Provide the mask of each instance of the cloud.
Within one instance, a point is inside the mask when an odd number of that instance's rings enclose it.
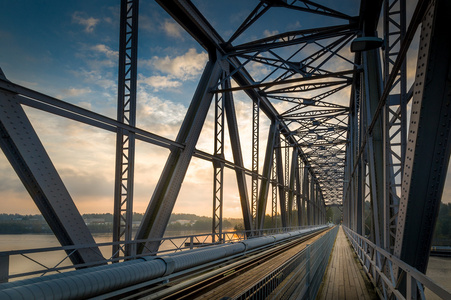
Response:
[[[267,37],[273,36],[279,34],[279,31],[277,30],[272,31],[266,30],[264,30],[263,34],[266,38]]]
[[[266,65],[258,62],[252,61],[246,65],[247,70],[253,78],[257,81],[262,80],[265,76],[271,72],[270,68]]]
[[[144,77],[144,76],[140,74],[139,83],[143,83],[151,87],[156,91],[163,89],[171,88],[175,88],[181,86],[182,83],[167,76],[156,76]]]
[[[98,44],[92,47],[91,48],[91,49],[103,54],[108,58],[112,60],[116,61],[118,60],[119,52],[117,51],[112,50],[107,46],[103,44]]]
[[[106,90],[112,91],[112,92],[116,91],[117,88],[115,80],[113,78],[112,74],[106,73],[102,71],[97,68],[94,69],[96,70],[91,70],[81,69],[77,71],[72,71],[73,74],[78,77],[82,78],[84,82],[91,84],[95,84],[97,86],[101,87]]]
[[[149,60],[140,61],[141,64],[161,73],[165,75],[155,75],[147,77],[142,74],[139,77],[139,83],[148,85],[156,91],[164,89],[173,89],[181,86],[183,82],[197,78],[204,68],[208,59],[208,55],[204,52],[198,53],[195,48],[191,48],[185,54],[174,57],[164,56],[166,57],[154,57]]]
[[[287,25],[287,29],[290,31],[297,30],[301,28],[302,28],[302,26],[299,21],[294,22],[296,23],[289,24]]]
[[[163,73],[169,74],[174,77],[178,79],[185,80],[189,80],[194,78],[201,73],[205,66],[208,59],[208,54],[204,52],[198,53],[196,49],[190,48],[185,54],[172,58],[166,56],[162,58],[158,57],[154,57],[149,61],[147,61],[147,64],[153,67],[157,70]]]
[[[91,102],[93,108],[101,109],[102,112],[105,113],[105,102],[112,100],[116,101],[117,93],[117,79],[118,51],[114,50],[109,45],[101,44],[89,45],[81,42],[75,55],[80,63],[74,68],[67,71],[74,76],[81,86],[75,87],[66,87],[60,91],[59,98],[71,97],[86,96],[83,101]],[[100,107],[96,107],[95,103],[100,104]]]
[[[141,86],[138,87],[137,112],[137,126],[144,128],[159,135],[175,139],[177,133],[186,113],[187,109],[184,105],[172,102],[172,101],[159,98],[150,94]]]
[[[171,37],[176,38],[183,38],[182,35],[182,31],[183,33],[182,27],[170,19],[165,19],[161,27],[166,34]]]
[[[84,31],[88,33],[92,33],[94,29],[94,28],[100,21],[101,20],[91,17],[86,17],[86,14],[81,12],[74,12],[72,16],[72,19],[73,23],[79,24],[85,27]]]
[[[91,92],[91,89],[89,88],[70,88],[66,89],[62,89],[61,91],[61,94],[59,94],[55,97],[62,99],[69,97],[77,97]]]

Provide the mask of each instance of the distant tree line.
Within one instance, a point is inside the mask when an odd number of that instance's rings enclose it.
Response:
[[[0,234],[50,234],[52,232],[42,215],[1,214],[0,215]],[[167,227],[167,231],[202,231],[207,232],[212,229],[212,218],[193,214],[172,214]],[[451,203],[441,203],[439,214],[433,238],[433,245],[451,245]],[[87,221],[87,225],[92,233],[112,233],[113,214],[108,213],[103,214],[83,214],[83,219]],[[223,220],[223,230],[230,230],[234,229],[238,231],[244,230],[243,220],[236,218],[227,218]],[[342,212],[336,207],[328,207],[326,210],[326,220],[331,221],[336,224],[340,224],[342,217]],[[266,215],[264,224],[264,228],[274,228],[273,220],[270,215]],[[140,213],[134,213],[133,218],[133,222],[140,222],[144,215]],[[279,213],[275,219],[279,228],[281,225],[281,219]],[[297,224],[297,213],[293,210],[293,224]],[[103,220],[89,223],[88,220]],[[367,222],[370,222],[370,218],[367,218]],[[368,207],[369,210],[369,203],[365,203]]]
[[[451,203],[441,203],[440,208],[439,214],[434,233],[433,240],[433,245],[438,246],[451,246]]]
[[[52,232],[42,215],[1,214],[0,215],[0,234],[51,234]],[[167,227],[167,231],[211,231],[212,227],[212,217],[198,216],[194,214],[172,214]],[[110,213],[102,214],[83,214],[82,216],[86,223],[91,233],[112,233],[113,215]],[[242,219],[228,218],[223,220],[223,230],[231,230],[237,224],[242,223]],[[134,213],[133,218],[133,222],[140,222],[143,218],[143,213]]]

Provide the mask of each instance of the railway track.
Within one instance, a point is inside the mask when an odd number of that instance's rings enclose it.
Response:
[[[219,289],[223,286],[235,280],[240,276],[258,268],[260,265],[276,259],[319,235],[326,232],[330,228],[326,228],[309,234],[304,235],[288,241],[279,242],[279,244],[245,253],[227,260],[215,265],[208,265],[202,268],[173,277],[169,282],[148,287],[139,288],[131,292],[129,288],[126,293],[113,295],[110,299],[193,299],[197,298],[201,299],[205,295]],[[300,248],[295,251],[299,252]]]

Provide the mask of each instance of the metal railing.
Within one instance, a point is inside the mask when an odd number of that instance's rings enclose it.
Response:
[[[73,265],[70,260],[71,255],[75,254],[82,249],[99,248],[103,256],[101,263],[114,263],[146,256],[184,251],[196,248],[239,241],[254,237],[274,234],[292,231],[307,228],[312,226],[300,226],[302,227],[278,228],[265,229],[257,233],[254,231],[229,231],[223,232],[219,240],[212,244],[212,233],[207,233],[190,235],[166,237],[156,240],[136,240],[128,242],[110,242],[72,246],[63,246],[18,250],[4,251],[0,252],[0,283],[51,274],[64,272],[76,269],[98,265],[98,262],[93,262]],[[145,254],[116,257],[111,251],[113,245],[118,245],[119,250],[130,244],[135,249],[138,244],[145,244],[148,242],[158,242],[160,245],[159,251]],[[26,271],[21,270],[17,270],[19,265],[27,265]]]
[[[434,282],[428,277],[413,267],[407,264],[376,245],[364,237],[343,226],[345,232],[362,264],[365,271],[373,283],[380,298],[385,299],[426,299],[425,292],[426,289],[443,299],[451,299],[451,294]]]
[[[274,270],[270,272],[261,280],[235,299],[290,299],[292,295],[296,295],[296,299],[315,299],[322,281],[337,234],[339,226],[335,227],[313,243],[306,246],[306,248],[288,260],[283,264]]]

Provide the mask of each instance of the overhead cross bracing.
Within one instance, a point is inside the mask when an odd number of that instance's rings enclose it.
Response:
[[[307,1],[260,1],[230,37],[222,37],[210,24],[207,18],[202,25],[210,28],[203,38],[210,39],[210,44],[202,44],[208,49],[212,47],[221,53],[233,69],[229,76],[236,81],[235,86],[227,89],[219,88],[213,90],[217,93],[242,90],[250,94],[254,101],[261,101],[265,104],[262,109],[270,119],[278,120],[281,124],[281,130],[290,143],[290,147],[298,147],[300,156],[319,185],[326,204],[340,203],[342,198],[343,172],[339,170],[344,168],[349,97],[352,75],[360,71],[359,67],[353,61],[353,55],[349,52],[350,43],[358,33],[356,10],[347,14]],[[270,18],[273,10],[297,11],[300,20],[307,15],[321,15],[324,22],[313,22],[311,29],[304,25],[301,30],[286,31],[285,25],[273,30],[278,33],[261,39],[256,37],[253,26]],[[201,14],[191,3],[165,1],[161,4],[170,13],[180,8],[194,19]],[[175,15],[176,19],[184,26],[182,16]],[[197,32],[191,33],[197,37]]]

